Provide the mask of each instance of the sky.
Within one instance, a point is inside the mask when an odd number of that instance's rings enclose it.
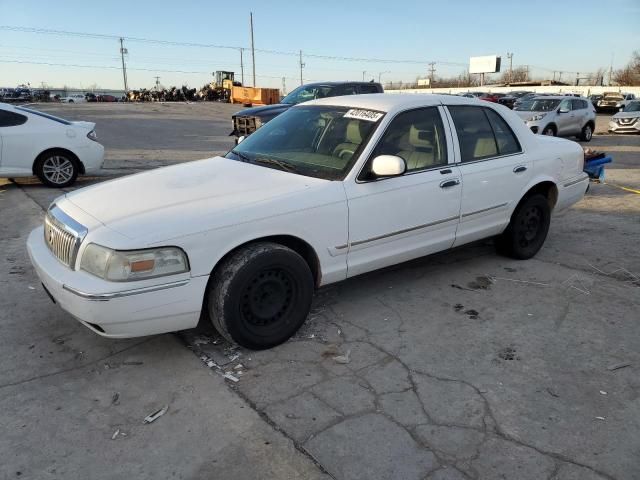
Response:
[[[536,2],[451,0],[443,1],[421,0],[394,2],[388,0],[232,1],[113,1],[91,2],[71,0],[46,1],[0,0],[0,88],[29,82],[33,88],[42,86],[113,89],[123,87],[118,38],[43,34],[5,29],[1,26],[124,36],[129,88],[152,88],[158,75],[161,86],[183,85],[197,88],[211,81],[214,70],[233,70],[240,79],[240,48],[250,47],[249,11],[254,15],[256,86],[283,88],[289,91],[300,84],[299,50],[303,50],[303,81],[380,79],[384,82],[411,82],[428,75],[428,62],[435,62],[435,76],[456,76],[465,70],[471,56],[502,55],[502,70],[508,69],[507,52],[513,52],[513,66],[528,65],[533,76],[551,78],[554,71],[565,71],[563,78],[575,78],[577,72],[595,72],[598,68],[623,67],[629,60],[634,49],[640,49],[640,0],[540,0]],[[244,50],[244,84],[252,85],[250,50]],[[232,47],[222,48],[154,43],[135,39]]]

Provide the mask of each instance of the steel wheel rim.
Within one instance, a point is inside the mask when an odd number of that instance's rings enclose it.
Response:
[[[43,164],[43,173],[46,179],[52,183],[57,184],[63,184],[72,179],[74,172],[74,166],[71,160],[62,156],[55,155],[46,159]]]
[[[287,270],[275,267],[259,271],[245,286],[240,297],[240,312],[246,326],[255,332],[266,333],[266,330],[278,329],[282,320],[286,320],[294,305],[297,292],[296,283],[293,277]]]
[[[542,226],[543,216],[541,209],[536,206],[531,206],[521,213],[518,223],[518,242],[520,246],[525,248],[535,242],[539,235],[541,226]]]

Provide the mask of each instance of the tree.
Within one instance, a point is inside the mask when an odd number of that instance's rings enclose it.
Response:
[[[627,65],[623,68],[615,71],[613,75],[613,81],[621,86],[636,86],[640,85],[640,51],[634,51],[631,59]]]
[[[502,83],[513,83],[524,82],[529,81],[529,73],[527,68],[522,66],[513,68],[511,75],[508,69],[501,74],[500,81]]]

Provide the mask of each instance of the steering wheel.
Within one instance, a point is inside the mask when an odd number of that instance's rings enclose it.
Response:
[[[349,155],[349,156],[346,160],[350,159],[355,153],[355,150],[351,150],[347,148],[342,148],[337,155],[337,157],[344,160],[345,159],[344,157],[345,155]]]

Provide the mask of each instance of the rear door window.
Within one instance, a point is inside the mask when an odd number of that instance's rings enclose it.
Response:
[[[496,156],[498,155],[498,148],[492,127],[482,107],[468,106],[449,106],[448,108],[453,119],[459,142],[462,162],[468,162],[480,160]]]
[[[359,85],[360,92],[361,94],[376,93],[380,93],[380,91],[377,85],[372,84],[368,85],[364,84]]]
[[[491,109],[485,108],[483,109],[488,117],[494,133],[498,149],[499,155],[509,155],[521,152],[521,147],[517,138],[507,123],[498,113]]]
[[[27,116],[4,110],[0,110],[0,127],[9,127],[18,126],[24,124],[28,120]]]
[[[572,100],[572,109],[575,110],[579,110],[585,108],[586,108],[586,102],[584,102],[581,100]]]

